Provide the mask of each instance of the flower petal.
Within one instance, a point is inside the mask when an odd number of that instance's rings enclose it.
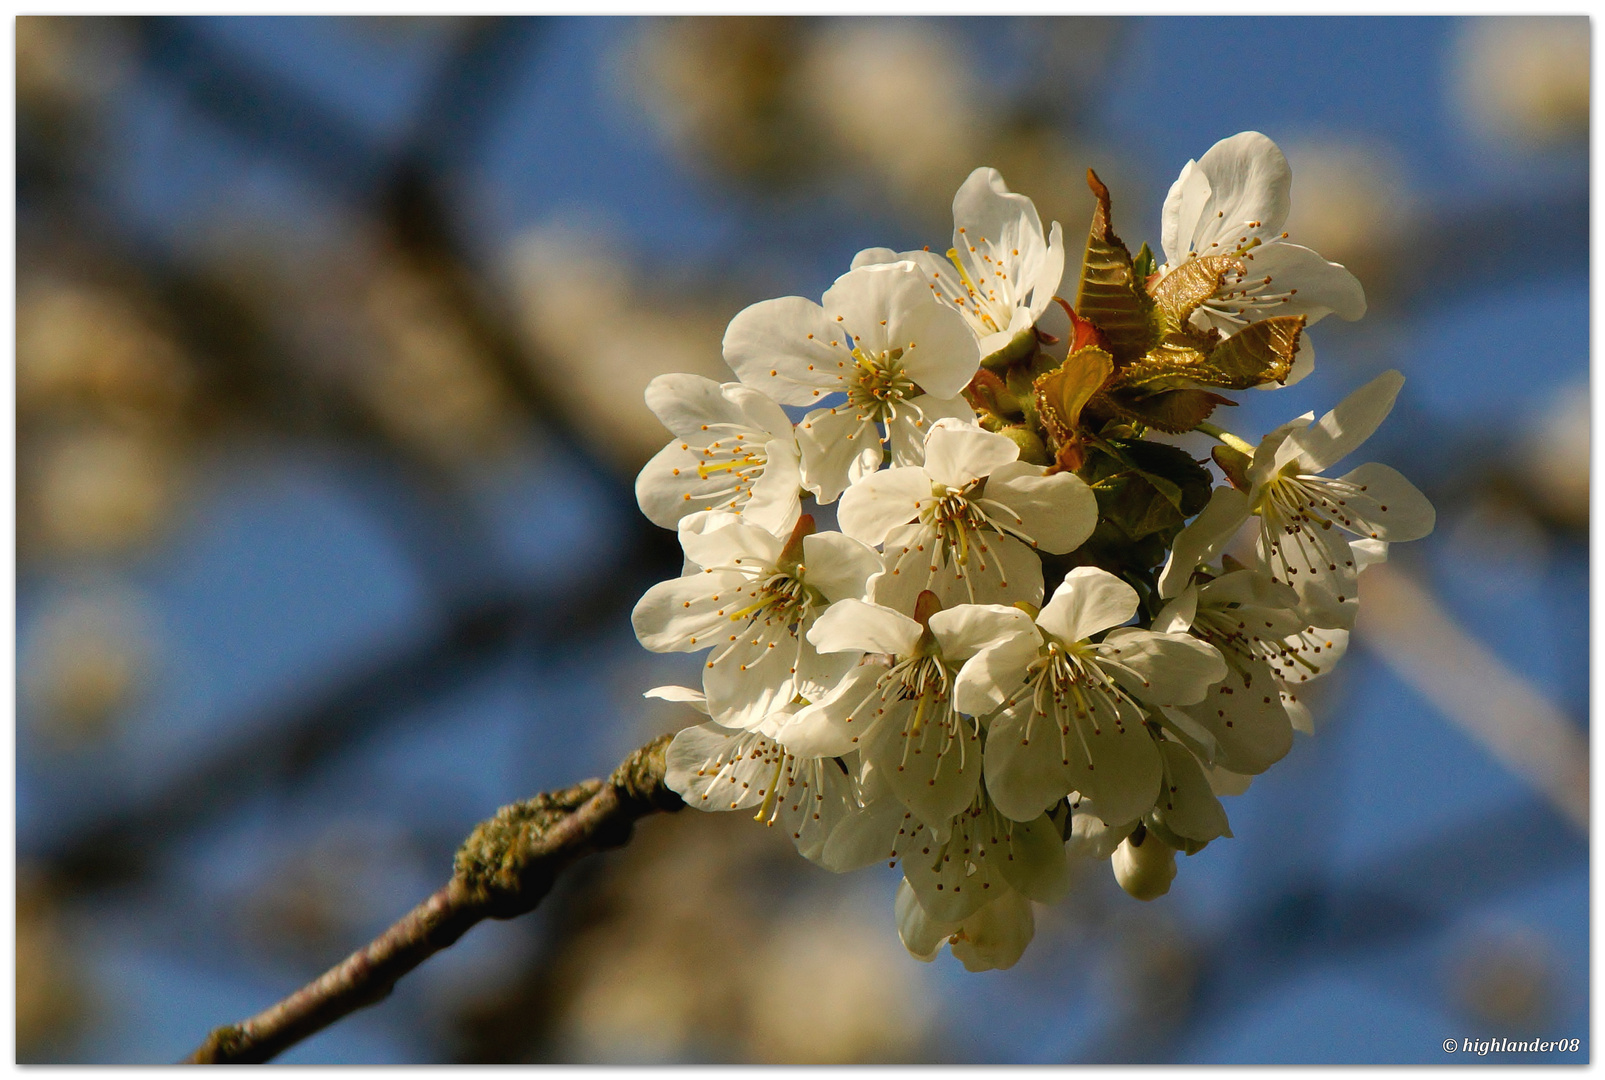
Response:
[[[936,612],[929,620],[930,628],[938,640],[944,659],[954,666],[983,650],[1004,646],[1021,639],[1026,640],[1034,653],[1039,638],[1033,620],[1022,610],[1011,606],[964,604]]]
[[[1159,745],[1166,769],[1165,782],[1153,810],[1153,816],[1159,825],[1182,837],[1204,843],[1231,834],[1226,814],[1214,794],[1200,766],[1188,751],[1178,743],[1166,742]]]
[[[936,421],[926,437],[924,469],[931,481],[943,484],[952,489],[963,489],[980,478],[1017,459],[1019,451],[1017,444],[1005,436],[949,419]]]
[[[953,955],[971,972],[1008,969],[1016,964],[1034,936],[1034,917],[1030,902],[1013,889],[1007,889],[962,921],[950,948]]]
[[[881,771],[893,795],[931,829],[944,828],[954,817],[966,809],[974,799],[982,768],[982,746],[978,726],[972,721],[959,720],[957,732],[948,729],[947,718],[938,713],[945,705],[940,700],[926,707],[918,732],[913,731],[918,710],[915,702],[898,701],[861,741],[861,755]]]
[[[1238,658],[1221,681],[1209,689],[1202,701],[1181,707],[1181,711],[1201,724],[1214,736],[1216,743],[1215,765],[1242,774],[1259,774],[1285,756],[1292,746],[1292,729],[1280,699],[1280,689],[1269,666],[1263,660]]]
[[[851,650],[907,656],[912,655],[924,630],[918,622],[886,607],[853,599],[843,599],[829,606],[807,633],[807,637],[822,654]]]
[[[940,921],[932,919],[920,905],[914,892],[905,877],[899,884],[894,904],[894,911],[900,939],[912,956],[924,962],[932,961],[950,936],[960,929],[960,921]]]
[[[642,645],[653,652],[684,652],[701,650],[727,640],[730,622],[724,610],[732,600],[743,596],[742,590],[751,586],[747,575],[734,571],[704,571],[655,584],[645,593],[632,611],[632,624]]]
[[[1110,632],[1099,648],[1100,661],[1113,677],[1136,697],[1154,704],[1167,705],[1191,704],[1203,699],[1208,688],[1226,676],[1226,664],[1219,651],[1208,643],[1189,635],[1156,633],[1132,628],[1120,628]]]
[[[1350,527],[1361,533],[1363,538],[1392,542],[1416,540],[1430,534],[1435,526],[1435,509],[1427,498],[1407,479],[1391,467],[1378,463],[1366,463],[1342,477],[1340,482],[1349,488],[1344,494],[1347,511],[1353,523]]]
[[[923,505],[933,500],[931,478],[921,466],[892,467],[873,473],[851,487],[842,495],[837,517],[843,533],[870,546],[881,544],[893,528],[916,520]]]
[[[843,374],[853,368],[850,339],[819,305],[803,297],[792,296],[759,302],[738,313],[728,326],[723,339],[723,358],[744,385],[760,390],[779,404],[802,405],[814,403],[826,393],[842,388]]]
[[[772,436],[788,431],[792,425],[779,405],[764,395],[738,383],[720,384],[704,377],[686,373],[671,373],[658,376],[649,383],[645,392],[646,404],[672,433],[683,438],[701,432],[707,426],[730,424],[742,426],[751,433]]]
[[[678,685],[670,684],[652,688],[642,693],[644,698],[689,704],[706,714],[706,700],[704,692]]]
[[[852,719],[865,701],[875,695],[878,679],[887,669],[873,664],[861,664],[850,669],[835,690],[819,701],[799,709],[775,728],[775,738],[797,757],[833,757],[847,754],[855,750],[866,728],[864,722]]]
[[[1011,536],[965,529],[966,561],[960,562],[955,552],[938,553],[936,533],[927,525],[908,525],[890,531],[885,539],[885,571],[870,580],[870,594],[873,601],[904,612],[912,612],[919,593],[927,589],[935,593],[945,609],[963,604],[987,604],[1040,603],[1043,593],[1042,562],[1032,549]]]
[[[1036,620],[1039,625],[1066,643],[1081,641],[1096,633],[1125,623],[1135,615],[1141,602],[1131,586],[1106,570],[1083,565],[1069,571],[1049,602],[1043,607]]]
[[[1291,171],[1278,145],[1259,132],[1246,131],[1217,142],[1198,160],[1198,169],[1207,177],[1211,188],[1192,238],[1198,255],[1225,254],[1236,250],[1245,240],[1268,239],[1281,233],[1290,208]]]
[[[1189,160],[1169,190],[1162,209],[1162,246],[1167,266],[1174,268],[1186,259],[1192,247],[1193,238],[1197,235],[1204,206],[1209,199],[1212,190],[1208,179],[1195,160]]]
[[[1169,600],[1186,587],[1197,567],[1215,557],[1250,516],[1248,495],[1234,488],[1225,486],[1213,489],[1208,505],[1176,536],[1159,581],[1160,596]]]
[[[846,599],[866,599],[868,578],[882,569],[880,554],[873,549],[839,532],[831,531],[807,535],[803,541],[803,563],[800,574],[807,584],[817,589],[831,602]]]
[[[1389,370],[1357,389],[1318,421],[1288,436],[1288,444],[1297,447],[1301,473],[1319,473],[1337,463],[1369,438],[1391,411],[1405,378],[1397,370]]]
[[[859,414],[852,405],[844,405],[816,410],[807,414],[797,426],[796,435],[801,457],[801,483],[824,505],[835,501],[850,484],[878,469],[883,457],[882,445],[874,424]]]
[[[1098,511],[1095,495],[1079,477],[1067,472],[1045,475],[1043,469],[1023,462],[1012,461],[995,469],[987,480],[982,507],[996,523],[1031,539],[1040,550],[1053,554],[1071,552],[1088,538],[1096,526]]]
[[[1040,654],[1041,638],[1032,626],[1032,633],[1011,636],[991,647],[981,650],[964,663],[955,682],[955,702],[960,711],[980,718],[993,712],[1019,693],[1025,682],[1028,667]]]
[[[1266,289],[1272,293],[1294,293],[1270,310],[1262,309],[1264,315],[1307,315],[1307,324],[1312,324],[1331,312],[1349,322],[1363,317],[1367,307],[1364,292],[1357,278],[1341,264],[1330,262],[1309,248],[1275,239],[1243,255],[1246,267],[1245,278],[1251,282],[1271,278]]]

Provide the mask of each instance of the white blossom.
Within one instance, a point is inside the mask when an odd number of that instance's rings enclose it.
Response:
[[[1284,227],[1290,208],[1291,171],[1278,145],[1264,135],[1249,130],[1218,142],[1197,161],[1189,161],[1171,188],[1162,208],[1162,241],[1166,273],[1194,256],[1235,255],[1245,263],[1243,273],[1228,273],[1215,294],[1191,316],[1195,327],[1229,335],[1265,317],[1304,315],[1310,325],[1332,311],[1350,322],[1363,316],[1367,305],[1360,283],[1344,266],[1329,262],[1310,249],[1288,241]],[[1297,381],[1313,369],[1314,351],[1303,337],[1285,386]]]
[[[962,313],[979,344],[982,358],[1006,349],[1018,336],[1030,332],[1051,302],[1064,274],[1064,248],[1059,224],[1054,222],[1046,238],[1035,205],[1025,196],[1010,192],[996,168],[975,168],[955,196],[953,246],[945,260],[925,249],[899,253],[883,248],[866,249],[854,258],[854,267],[903,260],[915,262],[938,299]]]
[[[891,468],[868,477],[844,494],[838,516],[844,532],[868,544],[885,544],[885,568],[871,583],[872,599],[907,614],[920,591],[931,590],[948,606],[961,603],[1041,603],[1043,582],[1038,550],[1057,554],[1073,550],[1090,535],[1097,522],[1097,500],[1089,488],[1072,473],[1055,473],[1018,461],[1018,445],[1006,437],[947,419],[936,424],[927,436],[923,464]]]
[[[973,801],[981,773],[980,729],[975,719],[960,714],[953,689],[959,665],[979,651],[1030,633],[1030,617],[1016,608],[994,605],[965,605],[932,612],[936,599],[932,596],[916,609],[921,622],[881,605],[848,600],[832,605],[807,634],[821,653],[872,654],[886,656],[886,663],[866,662],[852,669],[831,694],[799,712],[786,734],[788,745],[805,754],[831,755],[859,750],[865,774],[875,773],[901,804],[938,832]]]
[[[907,261],[857,268],[837,279],[819,304],[798,296],[755,303],[735,316],[724,335],[724,357],[741,382],[786,405],[815,405],[832,393],[846,394],[846,402],[809,411],[797,427],[804,485],[823,503],[833,502],[846,487],[877,469],[884,459],[882,425],[896,465],[920,461],[925,431],[942,416],[973,421],[973,412],[960,395],[980,364],[977,347],[962,316],[932,299],[919,268]]]
[[[678,731],[666,752],[665,784],[680,795],[690,807],[710,811],[730,811],[756,808],[755,820],[785,829],[803,856],[821,862],[829,834],[858,809],[850,762],[834,758],[798,758],[773,738],[789,717],[789,710],[779,711],[754,730],[733,730],[710,722]],[[682,687],[658,687],[645,695],[685,702],[706,713],[701,695]]]
[[[1315,423],[1309,413],[1264,436],[1247,469],[1250,491],[1217,487],[1205,509],[1178,535],[1160,579],[1160,594],[1169,599],[1182,591],[1196,566],[1216,556],[1250,516],[1260,517],[1257,552],[1261,567],[1275,580],[1290,585],[1298,592],[1308,625],[1351,628],[1357,606],[1357,558],[1344,534],[1390,543],[1418,539],[1432,532],[1436,513],[1427,498],[1397,471],[1385,465],[1370,462],[1337,479],[1318,475],[1362,444],[1390,412],[1404,376],[1389,370],[1361,387]]]
[[[1131,821],[1150,809],[1159,795],[1163,769],[1155,739],[1146,727],[1144,703],[1158,705],[1196,703],[1225,673],[1225,664],[1216,649],[1192,636],[1121,627],[1136,614],[1140,599],[1131,587],[1105,570],[1080,566],[1070,572],[1037,617],[1033,634],[1016,636],[980,652],[964,665],[957,683],[958,708],[976,715],[990,715],[984,767],[989,792],[1003,814],[1028,821],[1074,791],[1095,799],[1106,821]],[[1098,643],[1091,637],[1109,631]]]
[[[824,696],[857,659],[847,654],[822,656],[806,634],[831,601],[863,597],[868,576],[879,569],[879,559],[871,549],[837,532],[813,533],[813,517],[803,515],[788,541],[726,513],[706,512],[683,520],[678,534],[692,570],[682,577],[654,585],[639,601],[631,618],[641,644],[656,652],[686,652],[713,649],[704,667],[704,685],[712,718],[727,727],[751,728],[798,696],[812,699]]]
[[[736,383],[720,384],[692,374],[669,374],[656,377],[646,388],[646,403],[675,437],[643,468],[636,481],[637,502],[648,519],[661,527],[673,528],[688,514],[711,509],[731,510],[757,526],[783,535],[791,529],[800,514],[800,483],[799,458],[791,422],[779,406],[759,392]]]

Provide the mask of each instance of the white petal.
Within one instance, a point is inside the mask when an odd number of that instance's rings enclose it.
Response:
[[[963,963],[967,971],[1006,970],[1015,965],[1034,936],[1034,918],[1030,902],[1014,890],[1005,891],[963,921],[951,946],[952,955]]]
[[[793,296],[759,302],[738,313],[728,326],[723,339],[723,357],[742,383],[761,391],[780,404],[803,405],[814,403],[825,394],[841,388],[842,373],[853,368],[850,339],[820,306],[805,298]]]
[[[808,632],[807,637],[822,654],[850,650],[907,656],[912,654],[923,632],[919,623],[886,607],[853,599],[844,599],[830,605]]]
[[[1034,622],[1024,611],[1011,606],[966,604],[936,612],[929,620],[930,628],[938,640],[944,659],[954,666],[983,650],[1025,639],[1034,652],[1039,639]]]
[[[743,589],[752,587],[746,575],[732,571],[706,571],[659,583],[645,593],[632,612],[632,623],[642,646],[654,652],[683,652],[704,649],[727,640],[730,622],[725,612],[731,601],[744,598]]]
[[[1010,605],[1019,602],[1040,604],[1043,593],[1042,560],[1020,540],[990,532],[966,531],[966,561],[961,563],[954,554],[937,555],[936,534],[928,526],[912,525],[892,530],[885,539],[885,571],[870,580],[871,599],[896,610],[911,613],[919,593],[928,589],[938,597],[944,608],[973,603]]]
[[[1203,209],[1211,194],[1209,179],[1193,160],[1189,160],[1169,190],[1162,209],[1162,246],[1167,266],[1174,269],[1189,255],[1194,237],[1198,232]]]
[[[1262,315],[1307,315],[1307,324],[1312,324],[1331,312],[1349,322],[1364,316],[1367,307],[1363,288],[1353,274],[1340,264],[1327,261],[1311,249],[1299,245],[1277,240],[1263,245],[1244,255],[1246,280],[1259,281],[1268,276],[1273,280],[1267,290],[1276,293],[1296,292],[1285,301],[1263,311]]]
[[[895,843],[900,828],[914,827],[912,815],[888,795],[863,807],[840,822],[832,831],[816,861],[820,866],[837,873],[844,873],[895,857]]]
[[[864,249],[855,255],[850,264],[850,269],[856,269],[863,266],[900,262],[906,257],[888,248],[878,247]]]
[[[799,709],[775,729],[775,738],[798,757],[833,757],[850,753],[856,749],[868,725],[853,717],[867,699],[875,696],[877,680],[887,669],[871,664],[863,664],[849,670],[835,690],[819,701]]]
[[[688,704],[705,715],[708,713],[705,694],[701,691],[677,685],[665,685],[652,688],[642,694],[644,698],[658,699],[678,703]]]
[[[1281,233],[1290,208],[1291,172],[1283,154],[1273,141],[1256,131],[1243,132],[1218,142],[1198,160],[1198,167],[1208,179],[1211,189],[1193,236],[1198,255],[1226,254],[1238,248],[1244,238],[1269,238]]]
[[[728,485],[722,480],[700,480],[697,473],[699,457],[683,447],[682,440],[676,439],[669,443],[646,464],[638,475],[635,486],[637,501],[644,515],[656,526],[673,529],[685,515],[710,509],[712,502],[694,497],[701,490],[714,490]],[[712,500],[723,503],[724,499]]]
[[[910,262],[863,264],[838,277],[822,298],[822,305],[828,321],[841,327],[850,337],[850,344],[869,355],[884,353],[890,347],[890,311],[907,307],[909,294],[916,290],[920,301],[930,304],[929,289],[916,267]]]
[[[904,879],[899,883],[894,908],[900,939],[912,956],[924,962],[932,961],[950,936],[960,929],[959,921],[944,922],[931,919],[924,911],[908,881]]]
[[[677,534],[687,558],[698,567],[708,569],[744,569],[753,577],[766,576],[770,573],[784,546],[784,539],[765,529],[753,526],[734,514],[722,511],[706,511],[689,515],[680,522]]]
[[[1204,842],[1231,835],[1226,814],[1213,792],[1201,768],[1188,751],[1177,743],[1165,742],[1158,747],[1164,758],[1166,772],[1165,781],[1153,811],[1153,817],[1160,825],[1185,838]]]
[[[710,723],[684,729],[677,733],[666,753],[665,784],[682,796],[689,806],[708,811],[725,811],[759,805],[765,797],[780,751],[771,741],[750,733],[736,733]]]
[[[1199,600],[1198,587],[1190,586],[1164,605],[1153,621],[1152,628],[1156,633],[1185,633],[1190,630],[1195,617]]]
[[[1203,725],[1216,739],[1215,765],[1243,774],[1259,774],[1285,756],[1292,746],[1292,730],[1280,700],[1280,689],[1265,661],[1239,658],[1220,682],[1208,690],[1203,700],[1183,707],[1182,711]]]
[[[783,440],[778,439],[765,444],[766,463],[762,472],[752,485],[746,501],[733,509],[747,522],[783,537],[789,535],[801,514],[801,477],[798,452],[794,437],[789,435]]]
[[[1300,472],[1319,473],[1345,457],[1371,436],[1391,411],[1405,378],[1397,370],[1389,370],[1359,388],[1317,422],[1289,436],[1288,442],[1299,449]]]
[[[868,545],[880,545],[893,528],[916,520],[922,506],[933,499],[931,479],[921,466],[895,467],[874,473],[848,489],[842,496],[838,512],[840,528],[847,535]]]
[[[1193,571],[1200,565],[1214,558],[1250,516],[1248,496],[1234,487],[1215,487],[1207,506],[1177,535],[1160,577],[1159,588],[1161,597],[1168,599],[1178,594],[1190,582]]]
[[[1125,623],[1135,615],[1141,602],[1131,586],[1106,570],[1083,565],[1069,571],[1049,602],[1038,615],[1037,624],[1065,642],[1072,643],[1085,639],[1096,633]]]
[[[1249,789],[1253,778],[1223,769],[1207,767],[1203,770],[1211,788],[1217,797],[1241,795]]]
[[[1091,534],[1096,525],[1098,512],[1095,494],[1078,477],[1068,471],[1046,476],[1043,469],[1023,462],[1011,462],[996,469],[989,478],[984,493],[983,508],[994,521],[1031,539],[1040,550],[1054,554],[1067,553],[1080,546]]]
[[[972,721],[961,721],[957,732],[950,734],[945,730],[947,719],[939,714],[946,704],[939,701],[927,707],[920,730],[910,735],[917,709],[916,703],[899,701],[862,741],[861,754],[881,771],[894,796],[928,826],[939,830],[972,803],[981,777],[982,747],[979,729]]]
[[[1358,538],[1350,541],[1350,548],[1354,558],[1357,573],[1372,565],[1386,563],[1388,559],[1388,545],[1382,541],[1365,538]]]
[[[1291,609],[1297,606],[1298,598],[1294,590],[1258,570],[1245,569],[1225,574],[1205,583],[1198,589],[1199,605],[1205,608],[1218,608],[1234,605],[1262,609]]]
[[[817,589],[831,602],[846,599],[866,599],[868,579],[882,568],[880,556],[875,550],[839,532],[830,531],[807,535],[803,541],[803,561],[799,574],[807,584]]]
[[[961,489],[1018,458],[1018,445],[1005,436],[951,420],[941,420],[934,424],[926,438],[924,469],[931,480],[954,489]]]
[[[1399,542],[1419,539],[1431,533],[1435,525],[1435,509],[1427,498],[1407,479],[1391,467],[1378,463],[1367,463],[1342,477],[1340,482],[1351,486],[1351,490],[1342,492],[1352,524],[1345,524],[1366,539],[1387,542]]]
[[[796,436],[801,456],[801,482],[823,504],[834,502],[857,477],[871,473],[880,466],[883,456],[882,444],[874,424],[859,414],[853,406],[845,405],[816,410],[806,415],[796,428]]]
[[[645,392],[646,403],[670,431],[682,438],[704,431],[704,425],[734,424],[746,428],[753,434],[764,433],[771,436],[788,431],[792,425],[782,409],[766,396],[738,383],[721,384],[700,376],[684,373],[673,373],[658,376],[649,383]]]
[[[1225,677],[1226,665],[1218,650],[1208,643],[1190,635],[1162,634],[1131,628],[1122,628],[1110,632],[1098,649],[1106,669],[1135,696],[1154,704],[1171,705],[1191,704],[1203,699],[1208,687]]]
[[[1067,854],[1071,856],[1103,860],[1109,858],[1120,844],[1133,831],[1136,821],[1111,825],[1107,824],[1090,811],[1090,803],[1087,811],[1078,810],[1072,814],[1072,830],[1070,839],[1067,843]]]
[[[1028,822],[1008,822],[1008,855],[1001,867],[1004,878],[1024,896],[1042,903],[1057,903],[1068,893],[1071,882],[1064,841],[1056,824],[1044,814]]]
[[[1283,690],[1282,697],[1282,702],[1293,729],[1311,737],[1316,733],[1312,715],[1307,707],[1292,694]]]
[[[1031,633],[1011,637],[992,647],[982,650],[965,662],[955,683],[955,701],[960,711],[979,717],[994,711],[1019,692],[1025,681],[1028,666],[1039,657],[1041,640],[1034,627]]]
[[[888,440],[890,444],[893,465],[922,465],[925,460],[926,437],[936,424],[945,419],[958,422],[963,427],[977,428],[975,413],[961,395],[945,399],[926,394],[895,405],[887,422]]]

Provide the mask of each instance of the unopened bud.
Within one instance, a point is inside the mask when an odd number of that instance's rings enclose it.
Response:
[[[1153,835],[1140,828],[1122,842],[1111,857],[1112,867],[1117,881],[1128,894],[1139,900],[1150,901],[1167,893],[1176,874],[1175,850]]]
[[[1019,460],[1030,464],[1044,466],[1050,464],[1052,460],[1042,439],[1034,432],[1026,428],[1018,426],[1003,427],[999,432],[1015,443],[1019,449]]]

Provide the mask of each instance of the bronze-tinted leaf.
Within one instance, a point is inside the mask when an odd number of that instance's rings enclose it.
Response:
[[[1166,330],[1176,330],[1186,326],[1189,318],[1198,307],[1217,292],[1226,274],[1233,272],[1241,274],[1244,270],[1244,263],[1229,254],[1189,259],[1167,273],[1156,282],[1152,290],[1153,299],[1164,320]]]
[[[1209,417],[1218,405],[1236,405],[1232,400],[1202,389],[1175,389],[1139,397],[1126,391],[1113,391],[1101,396],[1100,401],[1107,402],[1112,412],[1119,416],[1171,434],[1180,434],[1191,430]]]
[[[1114,361],[1118,364],[1141,355],[1150,347],[1155,337],[1153,301],[1135,278],[1131,254],[1111,228],[1109,191],[1089,168],[1087,181],[1097,200],[1090,229],[1075,306],[1078,315],[1094,322],[1105,337]]]
[[[1210,384],[1233,389],[1243,389],[1271,380],[1280,382],[1286,378],[1291,368],[1299,337],[1305,323],[1305,315],[1272,317],[1253,323],[1220,343],[1209,355],[1209,362],[1220,374],[1220,380]]]
[[[1085,347],[1071,354],[1058,369],[1039,377],[1035,383],[1035,396],[1040,416],[1059,441],[1073,438],[1079,426],[1081,410],[1110,377],[1113,371],[1113,362],[1108,352],[1098,347]]]

